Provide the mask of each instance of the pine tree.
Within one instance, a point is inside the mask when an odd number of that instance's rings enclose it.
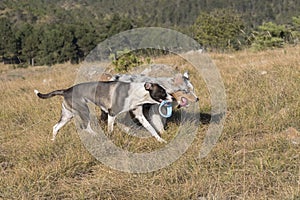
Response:
[[[242,41],[241,42],[242,37],[241,36],[243,32],[244,24],[239,15],[234,12],[235,11],[222,9],[220,10],[216,10],[211,13],[204,13],[200,14],[195,23],[192,27],[193,37],[205,48],[209,50],[214,50],[218,49],[221,50],[236,49],[240,49]]]
[[[2,59],[6,57],[7,58],[11,59],[15,56],[17,52],[15,35],[13,31],[11,22],[6,18],[0,18],[0,55]]]
[[[36,61],[35,58],[37,58],[38,52],[39,42],[39,38],[40,32],[31,25],[29,24],[24,24],[24,25],[20,27],[18,32],[16,34],[17,39],[17,43],[18,53],[22,61],[25,61],[30,65],[34,66]]]
[[[296,17],[293,17],[292,20],[292,27],[293,25],[291,33],[293,38],[293,42],[296,44],[298,44],[300,41],[300,16]]]
[[[268,23],[264,23],[260,26],[258,26],[258,31],[253,32],[252,37],[253,35],[253,40],[251,45],[254,49],[258,50],[262,50],[268,48],[276,48],[283,47],[284,43],[285,43],[289,42],[290,38],[290,30],[283,25],[278,25],[272,22],[266,22]]]

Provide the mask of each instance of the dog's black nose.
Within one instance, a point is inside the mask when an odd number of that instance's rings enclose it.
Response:
[[[199,98],[196,98],[196,102],[200,101],[199,100]]]

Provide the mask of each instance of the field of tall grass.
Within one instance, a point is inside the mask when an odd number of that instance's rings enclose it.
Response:
[[[24,69],[16,69],[12,66],[0,65],[1,94],[0,99],[0,199],[202,199],[300,199],[300,46],[259,52],[243,51],[235,53],[221,54],[211,54],[210,57],[219,69],[226,89],[227,109],[223,132],[216,145],[206,157],[199,159],[199,151],[209,124],[203,120],[190,147],[177,161],[162,169],[147,173],[127,173],[112,169],[98,161],[86,150],[77,133],[75,126],[71,123],[62,128],[55,141],[51,141],[53,125],[58,121],[60,115],[61,97],[56,97],[46,100],[37,99],[32,90],[39,89],[42,93],[68,87],[74,84],[79,66],[69,64],[57,65],[50,67],[43,66]],[[181,59],[175,55],[156,58],[152,62],[168,64],[182,72],[189,67],[191,72],[191,81],[196,87],[196,91],[199,98],[200,117],[210,116],[210,95],[201,77]],[[146,151],[163,147],[153,138],[144,139],[136,138],[116,130],[111,139],[122,148],[140,151]],[[166,132],[161,136],[169,141],[179,127],[177,121],[170,121]]]

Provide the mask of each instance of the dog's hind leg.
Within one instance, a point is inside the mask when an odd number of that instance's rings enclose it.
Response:
[[[62,108],[61,117],[59,121],[56,125],[53,126],[53,136],[51,140],[54,141],[57,134],[60,129],[74,117],[72,116],[74,116],[72,112],[65,107],[64,103],[62,103]]]
[[[87,104],[85,103],[81,104],[76,104],[76,106],[75,106],[79,116],[80,117],[82,121],[81,120],[80,128],[94,135],[98,134],[92,129],[91,125],[90,116],[90,112]]]

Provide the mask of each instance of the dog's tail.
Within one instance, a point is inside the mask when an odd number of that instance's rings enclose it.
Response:
[[[65,90],[56,90],[49,93],[45,94],[40,93],[38,90],[34,90],[34,93],[40,98],[45,99],[50,98],[57,95],[63,95]]]

